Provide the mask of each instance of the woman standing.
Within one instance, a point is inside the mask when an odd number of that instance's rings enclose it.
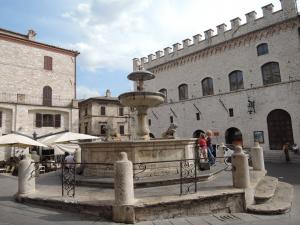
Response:
[[[207,138],[206,137],[207,147],[207,152],[210,165],[214,165],[215,163],[215,158],[213,154],[214,150],[213,148],[211,139],[212,135],[213,135],[211,130],[207,130],[206,132]]]
[[[199,149],[200,162],[205,162],[207,159],[207,142],[205,136],[204,132],[203,134],[202,132],[200,135],[199,141],[198,139]]]

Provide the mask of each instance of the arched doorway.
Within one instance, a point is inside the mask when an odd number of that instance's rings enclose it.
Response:
[[[281,109],[277,109],[270,112],[267,117],[268,132],[269,138],[269,145],[271,150],[277,150],[282,149],[282,147],[285,143],[289,142],[291,145],[294,142],[291,118],[289,114],[289,113],[284,110]]]
[[[232,127],[228,129],[227,129],[225,133],[225,138],[226,144],[240,145],[241,147],[243,144],[243,140],[241,131],[238,128]]]
[[[199,138],[201,133],[206,133],[202,130],[196,130],[193,134],[193,138]]]

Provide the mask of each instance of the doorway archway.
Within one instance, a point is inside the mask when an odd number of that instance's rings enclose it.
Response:
[[[232,127],[228,129],[227,129],[225,133],[225,138],[226,144],[230,144],[243,146],[243,140],[241,131],[238,128]]]
[[[196,130],[193,134],[193,138],[199,138],[201,133],[205,133],[204,134],[206,133],[202,130]]]
[[[292,125],[291,118],[288,112],[284,110],[280,109],[275,109],[268,114],[267,119],[268,131],[269,141],[269,145],[271,150],[278,150],[282,149],[283,145],[288,142],[288,143],[292,144],[294,143]]]

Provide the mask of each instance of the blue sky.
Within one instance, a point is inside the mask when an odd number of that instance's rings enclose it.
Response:
[[[132,59],[136,57],[142,57],[187,38],[211,28],[215,30],[215,26],[225,22],[230,29],[230,20],[238,16],[245,22],[245,13],[256,10],[259,18],[262,14],[261,7],[270,3],[274,4],[275,10],[279,10],[281,6],[279,0],[213,0],[207,1],[191,0],[70,0],[0,0],[0,27],[17,32],[25,33],[31,28],[37,32],[37,40],[43,42],[82,52],[78,58],[77,90],[79,98],[101,95],[105,94],[105,89],[110,89],[113,96],[117,96],[121,93],[132,89],[132,83],[126,79],[127,75],[132,69]]]

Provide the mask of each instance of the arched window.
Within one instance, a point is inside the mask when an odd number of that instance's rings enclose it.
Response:
[[[242,71],[237,70],[235,71],[234,71],[229,74],[230,90],[231,91],[242,89],[244,88],[243,81],[243,75]]]
[[[258,56],[268,54],[268,44],[267,43],[263,43],[257,46],[257,54]]]
[[[179,100],[183,100],[188,99],[188,85],[186,84],[182,84],[178,86]]]
[[[281,82],[280,72],[279,65],[277,62],[271,62],[264,64],[261,68],[263,80],[263,84],[266,85]]]
[[[43,89],[43,105],[46,106],[52,106],[52,88],[49,86],[45,86]]]
[[[164,94],[165,96],[165,102],[167,102],[167,89],[163,88],[164,89],[160,89],[159,92]]]
[[[202,82],[202,88],[203,96],[209,95],[213,95],[214,94],[213,83],[213,79],[208,77],[208,78],[203,79]]]

